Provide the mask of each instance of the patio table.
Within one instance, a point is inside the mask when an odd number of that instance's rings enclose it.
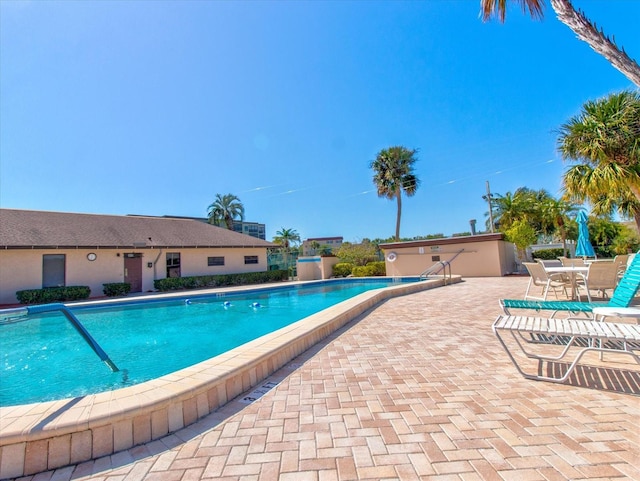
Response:
[[[577,299],[577,290],[576,275],[577,273],[586,274],[588,273],[588,266],[545,266],[545,271],[548,273],[563,273],[569,275],[572,288],[572,299]]]

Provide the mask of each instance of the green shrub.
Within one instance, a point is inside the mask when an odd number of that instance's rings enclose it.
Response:
[[[549,260],[553,260],[559,257],[564,256],[564,252],[562,248],[552,248],[550,249],[542,249],[532,252],[532,256],[534,259]]]
[[[363,266],[370,262],[375,261],[380,259],[378,246],[369,240],[365,240],[360,243],[354,244],[345,241],[335,253],[341,262],[350,263],[360,266]]]
[[[355,277],[367,277],[374,276],[375,269],[369,264],[365,266],[355,266],[352,271],[352,276]]]
[[[282,281],[288,279],[288,274],[286,270],[268,270],[270,271],[230,274],[183,277],[179,277],[160,279],[154,281],[154,287],[158,290],[163,292],[175,290],[218,287],[257,284]]]
[[[366,266],[354,266],[351,273],[353,277],[365,277],[369,276],[368,271],[369,273],[369,268]]]
[[[383,261],[378,261],[367,264],[367,267],[371,266],[373,273],[372,275],[377,276],[385,276],[386,274],[386,263]]]
[[[386,275],[385,262],[383,261],[378,261],[374,262],[370,262],[365,266],[355,266],[352,271],[352,275],[355,277],[365,277],[382,276]]]
[[[16,296],[18,300],[21,304],[42,304],[54,302],[61,302],[88,299],[92,290],[87,286],[67,286],[65,287],[55,287],[39,289],[33,289],[17,291]]]
[[[333,277],[347,277],[351,274],[355,264],[347,262],[337,263],[337,264],[333,265]]]
[[[103,284],[103,292],[106,296],[111,297],[124,296],[128,295],[131,289],[131,283],[109,283]]]

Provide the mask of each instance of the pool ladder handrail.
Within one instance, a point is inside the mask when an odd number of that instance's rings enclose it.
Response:
[[[426,270],[421,273],[419,277],[420,280],[425,280],[431,275],[436,275],[444,270],[444,274],[443,276],[446,285],[448,278],[450,279],[452,274],[451,275],[450,261],[438,261],[433,265]],[[447,267],[448,269],[448,276],[447,275]]]
[[[465,250],[461,248],[452,258],[447,261],[439,261],[421,273],[419,277],[420,280],[426,280],[429,275],[434,275],[444,271],[443,276],[445,285],[447,284],[447,280],[452,280],[451,262],[459,255]],[[447,268],[448,270],[448,276],[447,273]]]
[[[22,308],[9,309],[2,311],[2,314],[28,315],[53,312],[58,311],[62,312],[76,330],[104,363],[110,368],[112,372],[119,372],[118,368],[78,319],[65,304],[58,303],[29,306]]]

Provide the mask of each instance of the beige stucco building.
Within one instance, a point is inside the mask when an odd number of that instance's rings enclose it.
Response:
[[[387,276],[409,276],[418,275],[435,266],[446,264],[447,271],[464,277],[491,277],[508,275],[516,271],[514,244],[505,241],[502,234],[481,234],[469,236],[380,244],[385,256],[386,272]]]
[[[174,276],[178,277],[267,271],[267,249],[275,245],[269,242],[191,219],[137,216],[121,216],[0,209],[0,305],[17,304],[16,291],[59,286],[90,286],[92,298],[102,296],[104,283],[130,282],[132,292],[145,292],[154,290],[154,280]]]

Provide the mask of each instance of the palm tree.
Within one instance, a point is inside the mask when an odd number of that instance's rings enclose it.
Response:
[[[313,252],[313,255],[317,255],[316,254],[320,247],[321,246],[319,242],[314,240],[310,243],[310,247]]]
[[[281,230],[276,232],[276,236],[274,237],[273,242],[281,245],[283,248],[288,249],[293,246],[299,243],[301,239],[299,234],[293,229],[282,228]]]
[[[575,9],[570,0],[550,0],[551,5],[559,20],[566,25],[582,40],[586,42],[597,52],[603,56],[617,69],[636,85],[640,86],[640,66],[631,58],[627,54],[623,48],[619,48],[613,41],[600,30],[580,11]],[[497,15],[502,22],[505,18],[508,0],[481,0],[481,13],[485,21],[492,17]],[[523,10],[528,12],[534,18],[543,18],[543,0],[509,0],[512,2],[520,4]]]
[[[569,216],[577,211],[578,207],[575,203],[562,199],[556,199],[549,195],[541,204],[541,211],[544,224],[544,231],[552,230],[559,233],[562,242],[563,250],[563,255],[567,256],[567,248],[566,244],[567,236],[567,231],[566,226],[569,221]]]
[[[208,208],[208,220],[210,224],[221,226],[226,226],[228,230],[233,230],[233,222],[235,219],[244,220],[244,207],[237,196],[231,194],[221,195],[216,193],[216,199]]]
[[[580,202],[588,201],[593,207],[594,213],[607,216],[616,210],[625,216],[635,219],[636,224],[640,229],[640,93],[625,91],[598,100],[585,103],[580,114],[571,119],[561,127],[558,142],[559,149],[564,159],[577,160],[583,162],[572,166],[565,172],[563,179],[565,198]]]
[[[534,214],[535,204],[532,192],[530,189],[524,187],[516,189],[515,193],[508,192],[503,196],[499,194],[492,194],[491,201],[494,225],[502,232],[506,232],[516,221],[524,220],[530,223],[534,220]]]
[[[296,246],[301,240],[300,236],[294,229],[290,229],[282,228],[281,230],[276,232],[276,236],[273,238],[273,242],[280,245],[282,249],[284,257],[285,268],[290,271],[289,260],[289,255],[291,248]]]
[[[395,240],[399,242],[400,236],[400,229],[402,205],[402,192],[404,191],[407,196],[414,196],[420,182],[414,173],[414,165],[417,160],[415,156],[417,149],[408,149],[402,146],[395,146],[380,151],[375,160],[369,165],[374,171],[373,181],[376,186],[378,196],[390,199],[396,198],[397,202],[397,216],[396,223]]]

